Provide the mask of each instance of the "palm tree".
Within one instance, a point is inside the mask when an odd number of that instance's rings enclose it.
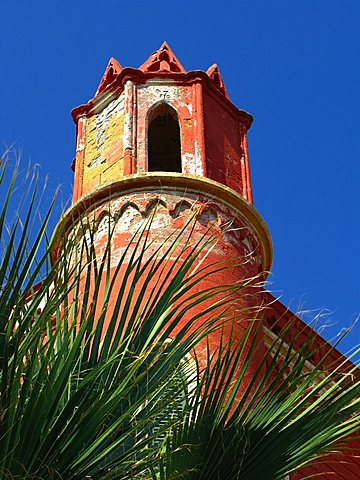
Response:
[[[83,221],[80,239],[63,239],[62,254],[51,264],[50,257],[54,239],[49,240],[47,230],[54,202],[39,222],[42,195],[39,199],[37,174],[28,169],[20,189],[18,167],[9,172],[9,163],[4,155],[0,169],[0,185],[5,194],[0,216],[1,252],[0,277],[0,478],[57,479],[219,479],[280,479],[332,450],[359,429],[359,381],[351,375],[357,368],[342,376],[343,366],[338,364],[328,373],[323,372],[323,360],[310,371],[305,368],[311,354],[311,338],[299,349],[295,349],[289,326],[268,350],[251,382],[243,389],[248,366],[256,352],[261,324],[257,315],[241,339],[230,344],[220,341],[216,353],[208,351],[208,360],[204,369],[194,353],[199,342],[204,343],[211,331],[222,328],[233,293],[244,285],[225,285],[191,294],[193,285],[201,284],[202,278],[228,266],[194,267],[211,240],[208,236],[194,247],[183,241],[181,260],[168,268],[168,256],[185,233],[181,230],[164,245],[148,250],[147,228],[151,217],[135,235],[136,247],[124,252],[114,273],[107,268],[111,253],[111,233],[109,225],[109,240],[101,256],[93,249],[94,226],[91,219]],[[209,298],[215,299],[211,306],[204,307],[202,327],[194,329],[190,320],[174,333],[174,329],[196,304],[208,305]],[[116,284],[117,303],[108,308]]]

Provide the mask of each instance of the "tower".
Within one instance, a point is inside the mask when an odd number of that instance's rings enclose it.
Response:
[[[231,104],[218,68],[215,64],[206,71],[186,71],[165,42],[140,68],[122,68],[114,58],[110,60],[94,97],[89,102],[74,109],[72,113],[77,129],[73,204],[59,223],[69,236],[83,215],[90,214],[96,219],[95,246],[100,252],[106,242],[108,222],[114,225],[111,268],[116,268],[116,260],[129,244],[143,219],[153,215],[149,236],[152,242],[162,242],[180,226],[185,225],[189,214],[196,211],[195,240],[209,230],[217,238],[216,247],[208,251],[205,262],[212,263],[229,258],[237,260],[232,268],[203,284],[201,288],[228,283],[233,284],[248,278],[265,278],[271,266],[272,250],[270,235],[264,222],[253,206],[247,145],[247,132],[252,122],[252,116]],[[277,334],[271,319],[286,321],[295,317],[265,291],[258,289],[255,296],[239,294],[234,314],[238,315],[239,305],[245,313],[248,307],[261,303],[263,295],[270,305],[263,335],[272,339]],[[235,333],[241,334],[246,318],[239,319]],[[210,340],[210,347],[216,348],[218,338],[214,335]],[[300,334],[297,341],[302,342]]]
[[[209,231],[217,237],[216,246],[208,252],[205,262],[212,263],[235,258],[234,267],[202,282],[201,288],[224,284],[235,284],[243,279],[265,277],[271,266],[272,250],[270,235],[264,222],[253,206],[247,145],[247,132],[252,122],[251,115],[239,109],[230,101],[218,68],[215,64],[206,71],[186,71],[165,42],[139,69],[123,68],[113,57],[109,62],[94,98],[73,110],[72,114],[77,130],[76,157],[73,163],[74,177],[73,204],[60,223],[69,234],[83,214],[92,214],[96,220],[95,240],[97,249],[101,250],[106,242],[108,221],[116,224],[112,248],[112,268],[116,268],[116,259],[129,243],[142,221],[155,211],[150,230],[150,237],[153,242],[162,242],[173,231],[183,224],[191,213],[196,211],[197,219],[193,235],[194,241]],[[258,288],[255,295],[239,294],[234,309],[245,309],[261,302]],[[239,335],[244,326],[238,322]],[[212,338],[214,349],[218,339]]]

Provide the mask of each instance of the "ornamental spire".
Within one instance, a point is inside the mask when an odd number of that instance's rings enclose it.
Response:
[[[165,72],[182,73],[186,73],[186,71],[174,54],[166,42],[164,42],[158,50],[152,54],[140,68],[144,72]]]

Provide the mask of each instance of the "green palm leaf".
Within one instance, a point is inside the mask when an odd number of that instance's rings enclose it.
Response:
[[[217,353],[208,359],[206,369],[198,373],[198,387],[188,401],[190,405],[188,412],[181,425],[174,428],[168,436],[168,454],[163,458],[152,478],[171,479],[243,479],[283,479],[286,475],[335,450],[339,451],[343,442],[358,435],[360,425],[359,408],[360,381],[356,379],[358,367],[354,365],[352,369],[345,368],[345,363],[324,368],[325,358],[318,364],[306,369],[313,351],[309,348],[313,343],[313,336],[300,348],[294,349],[293,327],[289,325],[283,330],[267,351],[250,383],[246,374],[250,363],[257,353],[258,346],[261,342],[259,320],[254,320],[248,328],[248,332],[257,332],[250,340],[250,349],[244,338],[232,344],[221,344]],[[243,386],[246,377],[246,389]],[[284,339],[291,340],[287,344]]]
[[[0,165],[0,187],[5,193],[0,215],[1,250],[0,274],[0,478],[81,479],[227,479],[280,479],[339,447],[359,430],[359,385],[356,366],[335,365],[329,368],[330,353],[319,363],[308,368],[315,342],[311,334],[301,348],[295,347],[297,331],[289,324],[266,350],[262,350],[263,325],[260,312],[250,323],[241,338],[229,342],[221,335],[225,325],[228,333],[237,319],[228,318],[235,293],[256,283],[256,278],[234,285],[223,285],[205,290],[200,289],[204,278],[228,268],[228,264],[202,265],[201,258],[214,242],[209,231],[194,244],[192,234],[196,216],[160,244],[149,239],[152,216],[146,219],[123,253],[115,268],[111,268],[113,230],[109,221],[107,243],[100,254],[95,247],[96,222],[90,217],[73,226],[74,236],[59,232],[49,242],[46,228],[51,220],[53,204],[38,222],[41,199],[36,172],[27,171],[20,190],[18,166],[11,173],[5,156]],[[206,346],[207,336],[217,330],[220,338],[217,352],[208,350],[205,365],[196,358],[196,346]],[[58,258],[51,265],[49,259],[55,243],[63,245]],[[173,261],[175,251],[179,261]]]
[[[191,271],[210,239],[205,239],[193,247],[186,240],[181,248],[181,263],[169,267],[169,256],[190,229],[189,225],[167,240],[166,247],[155,248],[149,256],[147,233],[151,217],[136,234],[136,245],[125,251],[114,272],[108,268],[113,235],[109,229],[108,242],[101,257],[95,250],[93,241],[95,222],[84,219],[80,228],[81,243],[64,237],[62,253],[53,266],[49,267],[48,261],[55,239],[47,243],[46,226],[51,215],[51,207],[35,235],[27,230],[37,213],[36,200],[37,179],[30,187],[30,201],[19,200],[20,206],[10,230],[1,262],[2,284],[0,303],[2,307],[1,338],[1,377],[0,470],[3,476],[38,478],[60,477],[68,479],[129,478],[153,464],[158,457],[158,439],[183,413],[173,416],[159,428],[153,428],[154,423],[176,398],[179,387],[176,372],[179,363],[220,319],[217,310],[222,303],[226,304],[229,290],[222,287],[190,295],[191,287],[201,282],[202,276],[211,274],[210,268]],[[205,310],[210,320],[199,329],[194,329],[191,321],[184,323],[175,340],[165,343],[175,326],[194,306],[220,294],[224,298]],[[105,330],[105,321],[109,316],[107,308],[116,285],[116,300]],[[11,198],[9,194],[0,216],[4,225]],[[33,286],[41,274],[44,279],[35,293]],[[2,178],[6,179],[6,162],[2,162]],[[16,172],[10,181],[11,193],[16,181]],[[215,265],[213,270],[225,267]]]

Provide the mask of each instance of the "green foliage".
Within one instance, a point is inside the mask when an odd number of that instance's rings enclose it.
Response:
[[[360,425],[359,408],[359,385],[357,365],[349,370],[347,361],[325,368],[324,364],[330,352],[319,363],[309,367],[310,356],[314,353],[313,337],[309,336],[301,348],[294,349],[295,338],[292,325],[286,326],[264,355],[250,381],[248,376],[245,390],[242,384],[260,342],[261,328],[253,324],[250,351],[245,338],[235,344],[221,345],[216,355],[209,356],[206,368],[202,371],[196,391],[192,395],[188,411],[182,422],[174,427],[167,444],[167,454],[160,459],[159,474],[152,477],[162,480],[175,479],[198,480],[225,478],[248,480],[263,479],[283,479],[288,474],[332,452],[341,456],[339,449],[351,439],[357,438]],[[283,340],[291,338],[289,344]]]
[[[54,479],[197,479],[280,479],[328,451],[359,428],[359,382],[350,375],[341,375],[342,365],[324,375],[322,362],[310,371],[306,370],[312,339],[296,351],[287,331],[267,351],[247,387],[244,380],[260,345],[261,321],[256,317],[242,338],[232,344],[221,343],[217,352],[209,354],[206,368],[201,368],[194,353],[195,346],[226,321],[226,310],[241,285],[223,286],[194,293],[193,287],[200,285],[204,276],[213,275],[228,265],[201,266],[199,259],[212,241],[208,235],[195,245],[190,242],[193,219],[160,247],[150,243],[148,232],[152,219],[147,219],[110,274],[112,247],[110,225],[107,245],[101,255],[94,248],[95,223],[84,218],[75,238],[63,238],[61,252],[53,265],[49,261],[54,240],[49,241],[46,233],[53,206],[39,222],[38,185],[36,174],[27,171],[25,186],[17,189],[18,168],[8,179],[7,160],[3,157],[0,169],[0,184],[6,196],[0,213],[1,254],[0,263],[0,478]],[[202,316],[190,317],[193,307],[204,306]],[[181,250],[178,263],[168,260],[175,249]],[[203,325],[195,330],[193,321],[201,318]],[[172,334],[184,317],[190,320]],[[14,215],[11,209],[14,198],[18,206]],[[215,299],[210,307],[204,307],[210,298]]]

